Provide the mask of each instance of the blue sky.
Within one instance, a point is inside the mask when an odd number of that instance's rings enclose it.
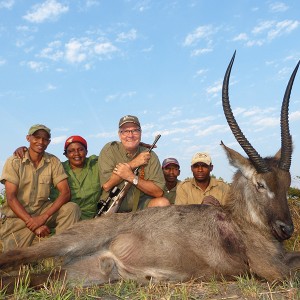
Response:
[[[262,156],[274,155],[280,147],[279,113],[284,91],[290,75],[300,57],[300,1],[215,1],[184,0],[180,1],[122,0],[52,0],[40,1],[18,0],[0,0],[0,94],[1,118],[0,171],[6,159],[18,146],[27,145],[26,135],[30,126],[37,123],[45,124],[52,129],[52,140],[47,150],[65,161],[62,154],[64,141],[69,135],[81,135],[87,139],[89,154],[98,154],[106,142],[117,139],[117,125],[121,116],[131,114],[138,116],[142,125],[143,141],[152,143],[156,134],[161,134],[156,151],[161,161],[167,157],[176,157],[181,165],[181,179],[191,176],[190,161],[196,151],[209,151],[213,159],[214,169],[213,174],[230,182],[235,169],[229,165],[220,144],[221,139],[228,146],[244,154],[231,133],[224,117],[221,104],[221,85],[225,71],[233,52],[238,50],[232,72],[230,88],[231,105],[244,134]],[[290,126],[294,141],[294,151],[291,169],[293,179],[300,174],[299,156],[300,152],[299,125],[300,121],[300,73],[295,81],[290,104]],[[300,186],[299,179],[292,182],[292,186]]]

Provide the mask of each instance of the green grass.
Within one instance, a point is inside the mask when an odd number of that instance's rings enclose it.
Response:
[[[203,282],[191,281],[186,283],[176,284],[172,283],[154,284],[150,281],[148,285],[141,285],[133,281],[124,281],[85,288],[79,285],[75,287],[68,287],[64,280],[49,280],[42,289],[36,290],[28,286],[29,282],[28,277],[29,272],[28,270],[25,277],[16,283],[13,293],[9,295],[4,288],[0,290],[0,299],[14,299],[18,300],[37,299],[49,300],[92,299],[100,299],[115,300],[120,299],[125,300],[166,300],[211,299],[268,299],[273,300],[277,299],[300,300],[300,278],[277,283],[270,283],[256,279],[255,277],[248,275],[236,277],[236,280],[230,281],[215,281]]]

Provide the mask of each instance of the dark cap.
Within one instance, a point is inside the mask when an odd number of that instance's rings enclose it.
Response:
[[[64,150],[66,150],[70,144],[71,144],[75,142],[81,143],[85,148],[87,151],[87,143],[85,139],[83,137],[79,136],[70,136],[66,141],[65,143]]]
[[[31,126],[28,132],[28,135],[33,135],[36,131],[41,130],[43,130],[47,132],[50,138],[51,136],[51,130],[47,127],[44,125],[40,124],[36,124],[32,126]]]
[[[135,116],[129,115],[125,115],[127,116],[124,116],[120,119],[119,124],[119,128],[125,124],[126,123],[134,123],[140,127],[141,127],[140,124],[139,119]]]
[[[179,162],[178,163],[177,159],[173,158],[168,158],[164,159],[164,160],[162,164],[162,168],[164,168],[169,165],[172,164],[174,164],[178,166],[179,167],[180,167]]]

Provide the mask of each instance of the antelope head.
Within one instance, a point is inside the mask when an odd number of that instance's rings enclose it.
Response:
[[[287,201],[287,193],[291,182],[290,169],[292,153],[292,140],[289,129],[289,121],[288,117],[289,103],[290,96],[293,84],[300,62],[296,66],[289,80],[282,103],[280,125],[281,123],[281,148],[274,157],[262,158],[259,154],[245,137],[236,121],[230,106],[229,97],[229,80],[231,71],[235,57],[236,51],[229,64],[224,77],[222,91],[222,98],[223,110],[228,124],[235,138],[249,158],[246,158],[237,152],[227,147],[221,142],[226,153],[230,163],[238,169],[236,174],[232,183],[231,196],[236,201],[242,203],[239,207],[240,210],[234,213],[241,214],[240,218],[247,218],[251,222],[270,232],[277,240],[282,241],[291,237],[294,229]],[[248,213],[243,215],[243,205]]]

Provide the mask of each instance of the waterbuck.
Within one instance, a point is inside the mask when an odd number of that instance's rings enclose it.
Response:
[[[72,228],[37,245],[26,248],[9,251],[0,256],[0,268],[11,267],[49,257],[60,257],[69,283],[79,282],[85,286],[121,279],[133,279],[142,283],[149,282],[172,281],[180,282],[192,279],[206,280],[211,278],[230,277],[247,273],[252,273],[269,281],[280,280],[295,274],[300,268],[300,252],[287,253],[282,244],[284,240],[290,238],[293,232],[293,224],[287,202],[287,192],[290,185],[290,170],[292,150],[292,140],[289,130],[288,111],[290,94],[299,64],[295,68],[287,86],[281,109],[281,149],[274,157],[262,158],[243,135],[233,115],[229,102],[228,89],[230,75],[235,56],[234,54],[225,74],[222,93],[223,108],[228,123],[236,139],[248,156],[248,159],[221,143],[231,164],[237,168],[225,206],[193,205],[150,208],[132,213],[115,214],[77,223]]]

